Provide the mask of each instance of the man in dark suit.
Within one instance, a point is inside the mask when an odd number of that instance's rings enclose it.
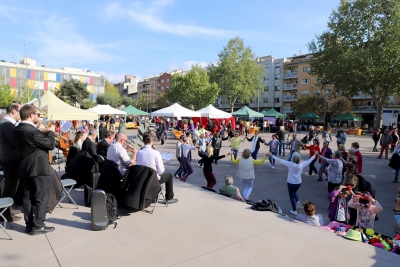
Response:
[[[103,140],[98,144],[97,149],[97,154],[104,157],[106,160],[107,156],[107,151],[115,137],[115,135],[114,131],[107,131]]]
[[[97,136],[97,132],[96,129],[91,129],[89,132],[88,137],[83,141],[81,150],[88,152],[93,158],[96,162],[98,160],[97,151],[96,145],[95,142]]]
[[[105,135],[107,131],[106,126],[105,128],[104,123],[101,123],[99,129],[99,142],[101,142],[105,137]]]
[[[25,188],[23,204],[24,216],[26,227],[25,232],[34,235],[43,234],[54,231],[54,227],[47,227],[44,223],[46,216],[46,212],[50,191],[51,181],[48,157],[48,152],[55,148],[54,132],[55,128],[53,124],[46,133],[35,127],[39,120],[40,114],[35,106],[31,105],[25,105],[20,110],[21,122],[14,130],[15,137],[18,141],[18,148],[21,158],[21,177]],[[39,128],[45,128],[41,124]]]
[[[5,180],[4,191],[1,197],[9,197],[14,198],[18,188],[20,180],[20,168],[19,164],[20,160],[20,156],[19,152],[17,148],[17,140],[14,135],[13,132],[17,123],[20,119],[19,111],[22,106],[14,103],[7,107],[6,111],[6,115],[0,120],[0,154]],[[10,222],[14,221],[18,221],[22,218],[14,215],[22,212],[19,210],[12,210],[9,208],[3,214],[6,219]]]

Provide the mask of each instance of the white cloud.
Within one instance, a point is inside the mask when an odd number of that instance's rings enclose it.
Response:
[[[180,69],[185,71],[190,70],[192,66],[197,64],[198,65],[204,68],[208,66],[208,63],[206,62],[201,62],[194,60],[190,60],[182,63],[174,62],[170,64],[169,69],[172,70],[178,70]]]
[[[99,73],[103,75],[109,82],[114,83],[124,82],[126,73],[117,72],[119,73],[107,73],[103,71],[96,71],[94,72]]]
[[[205,35],[223,37],[231,37],[237,35],[235,32],[226,30],[205,27],[180,23],[172,23],[165,21],[161,18],[161,11],[164,11],[168,6],[172,6],[175,2],[172,0],[158,0],[150,2],[138,1],[134,2],[128,7],[122,6],[118,3],[112,3],[105,6],[102,11],[105,16],[110,19],[120,18],[125,16],[135,23],[152,30],[170,33],[173,34],[186,36],[191,35]],[[148,5],[144,5],[145,2]]]
[[[36,27],[31,38],[40,45],[37,53],[38,59],[42,60],[47,64],[58,64],[63,63],[76,64],[110,61],[111,61],[117,58],[115,56],[102,51],[97,44],[89,41],[76,32],[75,25],[71,19],[53,16],[40,23],[40,27]]]

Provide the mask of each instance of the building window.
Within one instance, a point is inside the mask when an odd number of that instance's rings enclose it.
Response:
[[[264,77],[264,81],[265,81],[269,80],[269,76],[265,76],[267,77]]]
[[[167,82],[171,81],[169,80],[171,79],[167,78]]]
[[[170,86],[166,86],[166,89],[170,88],[168,87]]]
[[[274,103],[279,103],[279,101],[280,103],[279,98],[274,98]]]
[[[325,95],[328,95],[329,93],[329,91],[327,90],[325,90]]]
[[[266,93],[269,89],[269,87],[268,86],[264,86],[264,90]]]
[[[306,79],[302,79],[302,84],[309,84],[310,83],[310,79],[308,78],[304,78]]]
[[[310,66],[306,66],[308,67],[303,67],[302,70],[304,72],[310,72]]]
[[[302,91],[301,94],[303,96],[305,96],[309,94],[309,91]]]
[[[275,86],[275,91],[280,91],[280,86]]]
[[[266,69],[269,69],[271,67],[268,65],[267,64]]]
[[[281,66],[275,66],[276,69],[281,68]]]
[[[164,79],[163,80],[162,78],[161,83],[164,83]]]
[[[275,78],[275,80],[279,80],[280,79],[280,75],[276,75]]]
[[[161,87],[161,90],[164,90],[164,87]]]
[[[317,96],[321,95],[320,94],[320,90],[317,90],[316,93]]]
[[[263,98],[263,103],[268,103],[268,98]]]

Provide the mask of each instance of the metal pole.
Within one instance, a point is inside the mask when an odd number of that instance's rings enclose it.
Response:
[[[259,88],[257,88],[258,90],[257,105],[257,110],[259,113],[259,96],[260,96],[259,92]]]

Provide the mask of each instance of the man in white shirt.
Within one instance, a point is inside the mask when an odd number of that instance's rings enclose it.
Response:
[[[116,140],[115,143],[110,146],[107,151],[107,159],[112,161],[116,163],[121,174],[123,176],[125,175],[127,170],[130,166],[134,165],[136,160],[137,152],[134,148],[131,150],[133,154],[132,158],[129,157],[128,152],[126,149],[127,138],[126,134],[122,133],[118,133],[116,136]]]
[[[170,204],[178,202],[178,199],[174,199],[173,184],[172,173],[166,172],[164,166],[160,152],[152,148],[154,141],[154,136],[153,132],[149,131],[143,134],[143,141],[145,145],[142,149],[137,152],[136,159],[136,165],[146,166],[155,170],[156,170],[158,179],[160,184],[165,183],[166,187],[166,195],[165,195],[167,203]]]

